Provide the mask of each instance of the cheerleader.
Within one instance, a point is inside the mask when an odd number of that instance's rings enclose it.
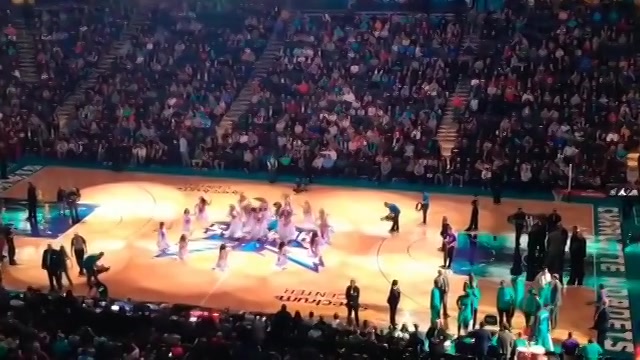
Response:
[[[246,197],[244,193],[240,193],[239,196],[237,204],[239,209],[243,209],[247,202],[248,202],[248,198]]]
[[[216,267],[215,268],[222,271],[226,271],[228,267],[228,257],[229,249],[228,249],[226,244],[222,244],[219,249],[218,259],[216,263]]]
[[[280,241],[277,248],[278,249],[276,267],[281,270],[285,270],[288,262],[286,242],[284,241]]]
[[[302,208],[303,214],[303,226],[306,228],[314,229],[315,227],[315,222],[313,218],[312,208],[310,203],[308,202],[310,201],[305,201]]]
[[[158,233],[157,246],[159,253],[163,254],[167,252],[170,248],[170,246],[167,240],[167,233],[164,222],[160,222],[159,224]]]
[[[450,232],[452,232],[452,230],[451,226],[448,222],[448,218],[445,216],[443,216],[441,224],[441,228],[440,235],[442,239],[441,245],[438,251],[444,251],[445,247],[445,242],[448,237]]]
[[[251,204],[247,204],[244,206],[243,213],[243,232],[246,233],[251,233],[253,230],[255,226],[257,209],[253,208]]]
[[[192,228],[191,223],[192,221],[190,211],[188,208],[185,208],[183,212],[183,216],[182,231],[183,234],[189,234],[189,236],[192,232]]]
[[[273,216],[277,219],[279,219],[282,215],[282,204],[279,202],[275,202],[273,205]]]
[[[328,215],[324,209],[320,209],[318,217],[318,228],[320,239],[323,244],[330,244],[331,230],[330,225],[328,221]]]
[[[317,231],[313,231],[311,235],[309,242],[309,255],[312,260],[314,264],[321,266],[325,266],[323,260],[321,253],[320,239]]]
[[[229,211],[228,216],[230,219],[230,221],[228,229],[224,235],[227,238],[234,239],[243,238],[243,227],[242,218],[240,213],[233,204],[229,204]]]
[[[283,202],[281,212],[281,217],[292,216],[293,214],[293,208],[291,204],[291,200],[290,195],[284,193],[283,198]]]
[[[208,222],[207,211],[207,207],[212,203],[201,196],[195,206],[195,210],[196,218],[199,222]]]
[[[269,233],[268,226],[268,219],[266,211],[257,211],[254,215],[255,219],[252,229],[249,235],[251,240],[259,240],[266,239]]]
[[[188,240],[187,235],[183,234],[180,237],[178,244],[178,259],[181,261],[185,261],[188,253]]]
[[[295,226],[294,226],[290,216],[286,216],[279,220],[278,225],[277,234],[280,240],[286,242],[290,242],[288,241],[294,240],[295,236]]]

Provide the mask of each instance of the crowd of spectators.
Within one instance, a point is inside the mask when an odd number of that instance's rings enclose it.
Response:
[[[69,130],[59,135],[52,119],[53,110],[77,85],[119,34],[130,16],[128,8],[47,10],[38,13],[36,23],[42,36],[36,42],[40,83],[33,87],[21,87],[19,77],[9,76],[5,105],[14,124],[5,131],[13,135],[12,157],[27,151],[58,158],[110,162],[115,159],[136,165],[167,164],[222,169],[267,170],[270,158],[276,160],[279,172],[366,178],[381,182],[401,179],[413,182],[486,185],[492,178],[519,187],[566,187],[571,164],[575,188],[597,188],[626,181],[626,155],[638,146],[638,93],[635,18],[618,5],[591,7],[541,1],[530,7],[517,1],[501,12],[464,17],[391,14],[294,15],[278,19],[277,10],[256,7],[219,12],[216,6],[199,3],[193,7],[158,7],[147,13],[147,22],[114,60],[111,68],[77,105]],[[443,156],[436,134],[458,83],[470,82],[469,100],[454,102],[453,116],[460,124],[457,141],[449,158]],[[283,48],[264,79],[250,81],[254,66],[276,28],[285,32]],[[248,111],[236,121],[230,133],[216,133],[217,126],[244,85],[253,91]],[[468,31],[480,32],[481,41],[490,42],[469,61],[461,42]],[[15,64],[15,48],[10,41],[10,26],[5,31],[6,64]]]
[[[549,187],[559,184],[566,188],[569,168],[572,163],[573,187],[585,189],[600,188],[607,184],[626,183],[626,155],[638,147],[638,99],[637,34],[634,11],[625,11],[624,2],[590,7],[568,2],[537,1],[532,9],[519,3],[511,4],[503,12],[484,15],[478,19],[482,29],[481,38],[487,40],[487,45],[475,59],[471,71],[471,94],[465,116],[461,117],[460,142],[454,150],[452,161],[469,170],[465,176],[482,183],[485,174],[498,170],[505,180],[523,188],[538,183]]]

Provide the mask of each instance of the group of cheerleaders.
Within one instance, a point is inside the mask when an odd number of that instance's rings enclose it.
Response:
[[[241,193],[236,204],[230,204],[228,212],[229,224],[223,235],[223,239],[231,241],[277,241],[277,255],[276,268],[285,270],[288,262],[287,247],[290,242],[296,240],[305,242],[311,262],[319,266],[323,266],[321,247],[330,243],[331,229],[328,220],[328,215],[323,209],[319,209],[317,220],[313,214],[311,204],[306,200],[302,206],[303,224],[299,227],[310,233],[309,238],[297,239],[298,232],[292,218],[294,213],[289,194],[283,195],[283,203],[277,202],[270,206],[265,199],[255,199],[258,203],[253,202]],[[188,208],[183,211],[182,232],[178,242],[177,258],[182,261],[187,259],[189,238],[193,231],[194,222],[206,228],[210,225],[207,209],[212,202],[201,196],[194,207],[195,217]],[[167,254],[170,250],[171,246],[168,240],[166,223],[159,222],[157,246],[160,254]],[[225,271],[228,266],[228,255],[231,248],[224,242],[220,247],[215,269]]]

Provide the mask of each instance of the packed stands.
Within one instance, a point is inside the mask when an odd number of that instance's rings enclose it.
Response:
[[[486,41],[472,67],[472,94],[468,109],[469,116],[463,117],[460,133],[462,138],[453,161],[470,170],[468,176],[481,183],[483,169],[504,167],[506,181],[524,187],[536,183],[549,187],[560,184],[566,187],[569,167],[572,163],[573,187],[583,189],[602,188],[605,184],[626,182],[626,156],[629,151],[637,148],[637,82],[635,32],[632,19],[619,5],[610,7],[569,7],[553,8],[551,2],[536,2],[536,7],[528,12],[517,3],[501,13],[491,14],[482,19],[482,36]]]

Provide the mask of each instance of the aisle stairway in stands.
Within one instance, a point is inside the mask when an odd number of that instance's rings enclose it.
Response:
[[[20,78],[25,84],[34,84],[39,81],[39,75],[37,74],[36,63],[35,65],[36,57],[35,44],[34,37],[37,36],[37,31],[32,28],[27,28],[22,17],[12,19],[13,26],[17,31],[17,38],[16,40],[19,59],[18,58]]]
[[[266,77],[270,69],[281,53],[283,48],[284,42],[272,37],[269,42],[262,55],[254,65],[254,71],[249,80],[241,90],[222,120],[217,129],[219,135],[229,132],[231,127],[238,119],[242,115],[248,110],[252,95],[252,88],[251,83],[256,80],[260,80]]]
[[[440,144],[442,153],[445,157],[449,157],[458,137],[458,129],[459,125],[454,113],[455,112],[454,103],[457,99],[462,100],[462,104],[465,106],[467,105],[470,92],[470,81],[465,75],[458,83],[454,92],[449,96],[441,123],[438,129],[436,138]]]
[[[470,93],[470,79],[463,73],[456,86],[455,91],[449,95],[443,117],[437,132],[436,138],[440,144],[442,153],[445,157],[449,157],[458,137],[458,129],[459,125],[455,117],[454,110],[454,103],[457,99],[462,101],[463,108],[467,106]],[[465,35],[461,43],[461,51],[458,57],[458,61],[466,61],[470,63],[473,61],[473,57],[479,45],[479,40],[478,35],[472,32]]]
[[[60,131],[68,133],[73,130],[76,125],[75,112],[76,112],[75,105],[84,98],[86,90],[94,87],[97,83],[99,76],[108,72],[111,68],[113,63],[117,58],[119,53],[129,45],[128,42],[136,37],[139,29],[147,20],[143,12],[132,14],[131,20],[119,41],[116,41],[112,44],[110,49],[99,58],[97,67],[91,71],[87,78],[78,85],[73,93],[66,98],[62,106],[58,107],[56,114],[59,124]]]

